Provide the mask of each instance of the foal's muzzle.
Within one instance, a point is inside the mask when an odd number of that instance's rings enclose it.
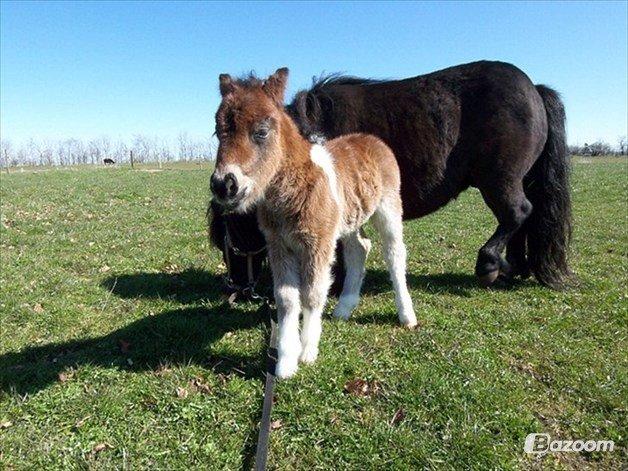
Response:
[[[228,203],[235,198],[238,193],[238,183],[234,173],[228,173],[223,177],[217,176],[215,172],[210,179],[210,187],[212,192],[221,203]]]

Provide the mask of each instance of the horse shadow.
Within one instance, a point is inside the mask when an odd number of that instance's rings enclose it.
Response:
[[[222,282],[220,277],[198,270],[187,270],[180,273],[137,273],[108,278],[101,285],[111,293],[124,298],[167,298],[193,305],[149,315],[102,336],[34,346],[0,355],[0,392],[14,392],[21,395],[34,393],[59,380],[62,373],[70,368],[86,364],[129,371],[157,371],[164,365],[171,366],[197,364],[220,374],[234,374],[248,378],[263,378],[265,362],[262,351],[257,355],[239,355],[231,352],[217,355],[210,347],[228,333],[255,328],[264,322],[262,311],[249,304],[233,306],[225,302],[212,307],[205,306],[201,301],[220,298]]]
[[[516,291],[527,286],[531,282],[524,280],[499,281],[489,288],[481,287],[476,276],[471,274],[449,272],[433,274],[424,274],[418,275],[408,272],[406,276],[408,287],[412,289],[416,289],[433,294],[448,294],[463,297],[470,297],[479,293],[486,293],[490,291]],[[380,269],[370,269],[366,271],[362,292],[366,294],[379,294],[393,290],[388,271]]]
[[[140,299],[169,299],[184,304],[195,304],[208,300],[217,299],[223,294],[224,278],[204,270],[190,268],[179,272],[139,272],[112,276],[104,280],[101,284],[103,288],[119,297],[129,299],[133,298]]]
[[[418,275],[408,272],[406,276],[407,283],[409,288],[432,293],[449,294],[466,297],[470,297],[475,292],[483,290],[478,284],[476,277],[472,275],[463,273],[452,273],[426,274]],[[365,294],[380,294],[388,291],[392,291],[393,287],[387,270],[377,269],[368,269],[366,272],[362,292]]]

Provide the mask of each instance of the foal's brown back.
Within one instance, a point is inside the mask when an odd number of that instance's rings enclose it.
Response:
[[[364,218],[370,216],[374,211],[384,195],[389,192],[399,194],[400,184],[400,178],[398,165],[391,149],[381,140],[375,136],[364,134],[349,134],[327,142],[326,147],[333,156],[338,182],[345,199],[345,217],[349,223],[361,224]]]

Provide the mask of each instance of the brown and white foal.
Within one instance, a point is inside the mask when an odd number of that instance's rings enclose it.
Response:
[[[228,74],[220,75],[221,104],[216,115],[216,127],[219,143],[216,167],[211,179],[211,188],[216,200],[226,211],[243,212],[256,204],[259,223],[267,241],[279,322],[278,359],[276,374],[279,378],[291,377],[297,370],[298,360],[308,363],[316,361],[321,330],[321,318],[331,280],[331,270],[337,239],[343,243],[346,269],[343,291],[334,312],[336,318],[347,319],[358,303],[370,241],[361,236],[360,229],[371,217],[383,240],[384,252],[395,292],[399,318],[403,325],[413,327],[417,323],[405,278],[406,252],[402,237],[402,213],[399,170],[392,151],[379,139],[371,135],[353,134],[337,138],[322,145],[312,144],[303,138],[282,106],[288,71],[284,67],[263,81],[253,77],[243,80],[232,79]],[[304,322],[299,337],[299,326],[301,312]]]

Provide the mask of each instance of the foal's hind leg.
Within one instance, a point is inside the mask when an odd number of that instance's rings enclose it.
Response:
[[[509,264],[500,256],[507,244],[532,212],[532,205],[524,194],[521,182],[502,188],[493,187],[480,189],[486,203],[494,214],[498,221],[498,228],[479,251],[475,271],[482,285],[489,286],[495,281],[501,272],[508,274],[511,270]]]
[[[301,301],[303,316],[303,323],[301,333],[301,341],[302,349],[298,360],[306,363],[312,363],[317,359],[319,342],[322,330],[322,315],[331,282],[331,266],[333,261],[335,246],[334,242],[330,241],[314,253],[306,256],[302,262]]]
[[[359,301],[360,291],[364,276],[365,270],[365,262],[371,247],[371,243],[369,239],[362,237],[359,230],[348,235],[342,239],[344,261],[346,274],[345,275],[342,293],[332,315],[337,318],[347,320]]]
[[[383,243],[383,250],[394,289],[399,319],[402,324],[410,328],[416,326],[417,322],[406,282],[406,250],[403,240],[403,233],[401,199],[397,193],[384,198],[373,215],[373,223],[382,237]]]

